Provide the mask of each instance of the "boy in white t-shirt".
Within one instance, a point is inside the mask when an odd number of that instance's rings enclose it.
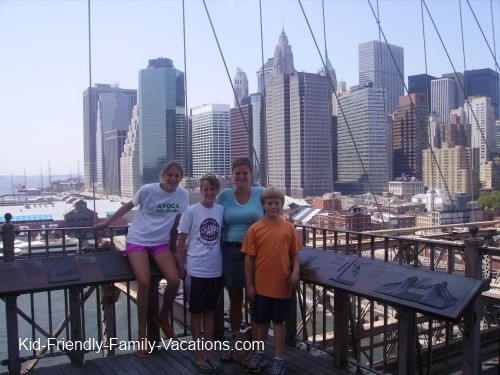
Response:
[[[181,217],[178,228],[178,246],[176,255],[179,272],[179,276],[184,279],[187,299],[191,316],[191,329],[193,340],[201,343],[201,328],[202,318],[205,337],[205,342],[210,342],[206,349],[207,359],[197,345],[193,365],[199,372],[218,372],[223,370],[221,360],[216,360],[213,347],[215,319],[214,314],[223,285],[222,270],[222,258],[220,244],[224,210],[222,206],[215,203],[216,198],[220,188],[219,180],[213,174],[207,174],[201,178],[200,183],[201,201],[188,207]]]

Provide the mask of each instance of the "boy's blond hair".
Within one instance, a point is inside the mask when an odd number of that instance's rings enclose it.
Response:
[[[204,174],[200,179],[200,190],[204,181],[210,182],[209,183],[210,185],[218,190],[220,190],[220,182],[216,175],[211,173],[206,173],[208,174]]]
[[[280,199],[283,207],[285,201],[285,197],[283,193],[278,188],[272,187],[268,187],[261,195],[260,200],[262,205],[264,205],[267,198],[268,199]]]

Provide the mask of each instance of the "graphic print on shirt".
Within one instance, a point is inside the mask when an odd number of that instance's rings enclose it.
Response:
[[[200,225],[199,231],[200,235],[197,237],[197,241],[198,241],[210,249],[216,244],[219,239],[220,229],[219,223],[215,219],[211,218],[206,218]]]
[[[147,201],[145,205],[145,210],[147,214],[151,214],[156,215],[163,216],[169,213],[175,213],[179,212],[179,203],[159,203],[152,197],[150,197]]]

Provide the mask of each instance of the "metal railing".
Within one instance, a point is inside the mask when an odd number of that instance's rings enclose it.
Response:
[[[130,282],[120,283],[120,288],[111,283],[86,286],[75,290],[73,288],[12,296],[2,296],[6,309],[0,309],[0,315],[16,314],[16,327],[2,324],[7,320],[0,316],[0,333],[15,329],[20,340],[18,356],[21,363],[28,363],[22,372],[33,368],[39,360],[50,362],[54,357],[67,356],[75,363],[97,355],[112,355],[115,351],[107,349],[97,354],[95,346],[79,352],[80,357],[75,359],[75,353],[63,345],[73,339],[71,319],[73,315],[81,315],[81,342],[104,342],[111,337],[127,342],[135,340],[135,311],[133,289]],[[401,354],[401,336],[398,329],[398,320],[402,311],[383,303],[353,295],[345,296],[347,317],[342,318],[347,324],[339,327],[340,320],[335,321],[334,301],[341,296],[332,288],[325,288],[302,280],[300,290],[294,297],[296,318],[288,335],[288,343],[300,342],[305,348],[314,347],[333,355],[336,366],[346,366],[340,357],[345,349],[350,364],[375,371],[397,373]],[[305,245],[330,251],[420,267],[436,272],[490,278],[493,290],[496,285],[492,269],[492,256],[500,256],[500,248],[485,247],[481,239],[471,236],[467,244],[414,237],[352,232],[297,225]],[[463,364],[462,342],[467,324],[462,320],[456,324],[417,313],[415,324],[418,328],[414,344],[417,351],[415,367],[428,374],[438,371],[450,372]],[[114,233],[124,228],[112,228],[109,234],[109,247],[101,247],[93,228],[51,228],[44,231],[41,238],[45,245],[42,252],[34,252],[34,234],[25,233],[28,245],[27,252],[16,256],[3,254],[5,262],[23,258],[34,259],[41,257],[64,256],[92,251],[114,251]],[[480,306],[481,325],[480,342],[482,359],[498,355],[498,346],[500,341],[498,301],[491,297]],[[180,336],[189,334],[188,316],[183,298],[178,303],[179,312],[176,316],[177,331]],[[5,249],[14,244],[13,228],[7,219],[2,234]],[[463,255],[467,248],[481,258],[479,274],[472,272],[473,264]],[[0,352],[0,364],[9,366],[11,372],[22,371],[11,367],[12,352]],[[336,341],[341,336],[348,337],[346,348],[339,347]],[[13,296],[16,298],[15,312],[10,311]],[[79,238],[77,243],[66,237],[70,234]],[[221,310],[218,327],[223,327],[223,315]],[[56,246],[51,237],[56,237],[62,241]],[[56,345],[48,345],[49,341],[57,341]]]

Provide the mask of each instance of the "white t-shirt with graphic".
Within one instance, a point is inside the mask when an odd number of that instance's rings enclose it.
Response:
[[[152,183],[142,186],[131,199],[134,206],[139,206],[138,210],[129,229],[126,241],[130,243],[145,246],[155,246],[163,244],[169,244],[170,238],[170,231],[175,220],[176,215],[184,212],[189,205],[189,195],[188,191],[178,186],[175,191],[170,193],[163,190],[159,183]]]
[[[220,204],[215,204],[210,208],[204,207],[201,203],[197,203],[188,207],[181,217],[178,228],[178,232],[188,234],[186,249],[186,270],[189,275],[204,278],[212,278],[222,276],[222,258],[220,246],[220,240],[223,218],[224,209]]]

